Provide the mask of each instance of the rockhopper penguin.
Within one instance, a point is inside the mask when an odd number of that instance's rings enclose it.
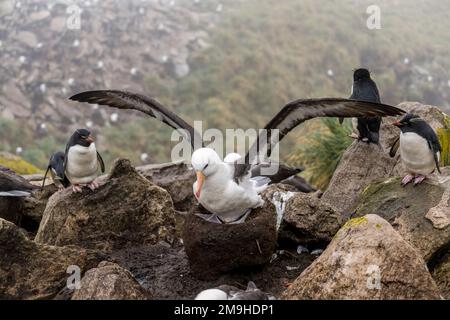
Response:
[[[402,185],[405,186],[413,180],[415,185],[421,183],[427,176],[436,170],[441,173],[439,166],[441,147],[439,140],[435,132],[427,122],[418,116],[413,114],[407,114],[399,120],[392,123],[401,129],[400,137],[394,143],[390,151],[390,156],[393,157],[399,148],[402,162],[408,173],[402,180]]]
[[[53,181],[53,183],[60,189],[67,188],[70,184],[69,180],[64,173],[64,164],[65,154],[62,150],[54,153],[51,157],[46,171],[44,177],[43,181],[42,188],[45,186],[45,182],[49,171]]]
[[[379,92],[376,83],[371,78],[370,73],[367,69],[361,68],[354,71],[352,90],[350,99],[355,100],[372,102],[377,103],[381,103]],[[381,122],[381,117],[378,116],[374,117],[360,117],[352,119],[352,123],[354,132],[351,137],[365,142],[378,144],[379,140],[379,133]],[[340,118],[340,122],[343,123],[343,118]]]
[[[92,191],[99,187],[95,180],[99,167],[102,173],[105,171],[105,166],[102,158],[98,152],[97,152],[93,137],[91,135],[90,131],[86,129],[77,129],[70,138],[66,146],[64,162],[64,174],[72,185],[73,192],[82,192],[81,186],[88,186]]]

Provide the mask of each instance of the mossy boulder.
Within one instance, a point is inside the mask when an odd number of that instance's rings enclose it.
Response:
[[[450,168],[445,168],[438,180],[429,180],[417,186],[409,185],[405,187],[401,187],[401,178],[397,177],[375,181],[366,188],[360,196],[359,203],[353,217],[360,217],[369,214],[376,214],[389,221],[396,230],[409,242],[420,251],[426,262],[431,260],[450,244],[450,189],[448,181],[450,177]]]
[[[368,215],[347,222],[339,231],[325,251],[305,270],[283,294],[281,298],[294,300],[301,299],[441,299],[440,291],[432,278],[420,253],[401,237],[386,220],[376,215]]]
[[[14,171],[19,174],[25,174],[23,175],[31,174],[35,174],[41,172],[38,168],[19,157],[9,153],[5,152],[0,152],[0,165],[4,166]]]

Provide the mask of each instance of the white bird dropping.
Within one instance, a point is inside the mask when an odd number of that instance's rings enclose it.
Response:
[[[408,65],[410,62],[409,58],[405,57],[403,62],[404,62],[405,65]]]
[[[39,88],[41,89],[39,90],[43,93],[47,92],[46,91],[46,84],[44,83],[42,83]]]
[[[26,57],[24,56],[20,56],[19,58],[19,62],[22,64],[24,64],[26,61]]]
[[[119,117],[117,113],[112,113],[110,116],[111,123],[112,122],[116,122],[118,121],[118,117]]]
[[[141,163],[142,162],[146,162],[148,159],[148,154],[146,153],[142,153],[140,156]]]
[[[80,42],[77,38],[75,41],[74,39],[73,46],[74,47],[78,47],[80,44]]]
[[[334,71],[332,69],[328,69],[327,71],[327,75],[330,77],[333,77],[334,75]]]
[[[23,148],[19,146],[19,147],[16,148],[16,154],[21,154],[23,152]]]
[[[69,78],[67,82],[69,85],[70,86],[72,86],[75,82],[74,78]]]
[[[130,74],[134,76],[135,75],[136,75],[138,71],[137,68],[134,67],[130,69]]]

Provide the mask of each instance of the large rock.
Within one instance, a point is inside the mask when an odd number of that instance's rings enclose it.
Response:
[[[286,242],[290,244],[297,244],[317,246],[322,246],[328,244],[342,225],[342,219],[339,213],[335,212],[332,207],[320,199],[321,192],[309,193],[296,192],[295,188],[281,184],[270,186],[263,194],[264,198],[271,202],[275,206],[277,214],[279,230],[278,237],[279,242]]]
[[[150,297],[133,277],[129,271],[112,262],[103,261],[95,268],[88,270],[83,277],[80,284],[80,288],[76,289],[72,297],[72,300],[144,300]]]
[[[196,179],[194,170],[188,167],[185,163],[180,162],[178,163],[171,163],[155,165],[150,165],[137,167],[137,171],[152,182],[168,191],[172,198],[176,210],[183,211],[189,211],[192,206],[195,202],[195,198],[192,190],[192,186]]]
[[[283,294],[283,298],[288,299],[441,299],[440,293],[427,268],[420,254],[395,231],[388,222],[376,215],[366,215],[368,216],[351,220],[342,227],[323,254],[306,269]]]
[[[221,274],[232,270],[264,265],[269,261],[276,248],[277,237],[275,209],[271,203],[266,202],[266,205],[251,212],[244,223],[234,224],[221,224],[209,222],[195,214],[209,214],[206,210],[200,206],[195,206],[191,212],[187,215],[183,231],[183,239],[185,248],[189,261],[192,272],[200,279],[216,278]]]
[[[345,152],[333,176],[328,188],[323,195],[322,200],[328,203],[346,219],[353,213],[357,205],[359,195],[373,180],[386,178],[403,174],[404,170],[398,155],[391,159],[388,154],[390,148],[393,142],[399,136],[399,129],[390,124],[394,121],[394,117],[388,117],[383,119],[380,133],[381,135],[380,146],[355,141]],[[406,102],[397,106],[407,112],[415,113],[423,118],[442,136],[446,136],[447,141],[450,136],[450,132],[448,128],[449,118],[436,107],[421,104],[412,102]],[[445,152],[448,154],[449,150]]]
[[[0,219],[0,299],[44,299],[51,298],[58,293],[59,290],[64,287],[70,274],[67,273],[68,267],[74,265],[79,267],[81,272],[83,272],[97,264],[101,256],[94,252],[88,251],[84,249],[75,247],[58,247],[38,244],[28,239],[25,233],[20,230],[17,226],[10,222]]]
[[[397,177],[376,181],[369,185],[362,193],[354,216],[358,217],[369,214],[376,214],[389,221],[405,240],[418,249],[427,263],[450,244],[450,168],[445,168],[438,180],[428,180],[417,186],[409,185],[405,187],[401,187],[401,178]]]
[[[90,248],[108,251],[134,245],[153,244],[161,240],[172,241],[174,232],[174,211],[170,195],[163,189],[154,185],[137,173],[128,160],[117,160],[110,175],[106,180],[95,192],[85,189],[82,194],[73,193],[70,188],[56,193],[50,198],[43,216],[35,241],[41,243],[56,245],[78,245],[85,248]]]

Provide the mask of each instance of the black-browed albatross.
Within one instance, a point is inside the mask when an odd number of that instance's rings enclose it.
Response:
[[[264,151],[264,158],[270,157],[272,151],[276,144],[280,141],[292,130],[304,121],[318,117],[341,117],[345,118],[402,115],[404,111],[392,106],[377,103],[336,98],[314,99],[301,99],[291,102],[282,108],[265,127],[265,135],[259,135],[243,159],[239,155],[227,157],[236,161],[222,161],[214,150],[210,148],[203,148],[200,135],[184,120],[166,108],[155,99],[139,94],[115,90],[84,91],[69,98],[76,101],[109,106],[121,109],[131,109],[140,111],[165,123],[175,129],[183,129],[194,150],[191,160],[191,164],[197,173],[197,180],[193,186],[195,196],[201,205],[209,211],[221,222],[231,223],[241,219],[250,209],[262,206],[263,200],[259,194],[264,188],[252,174],[258,166],[262,165],[259,160],[262,149]],[[278,128],[278,141],[272,141],[272,132]]]

